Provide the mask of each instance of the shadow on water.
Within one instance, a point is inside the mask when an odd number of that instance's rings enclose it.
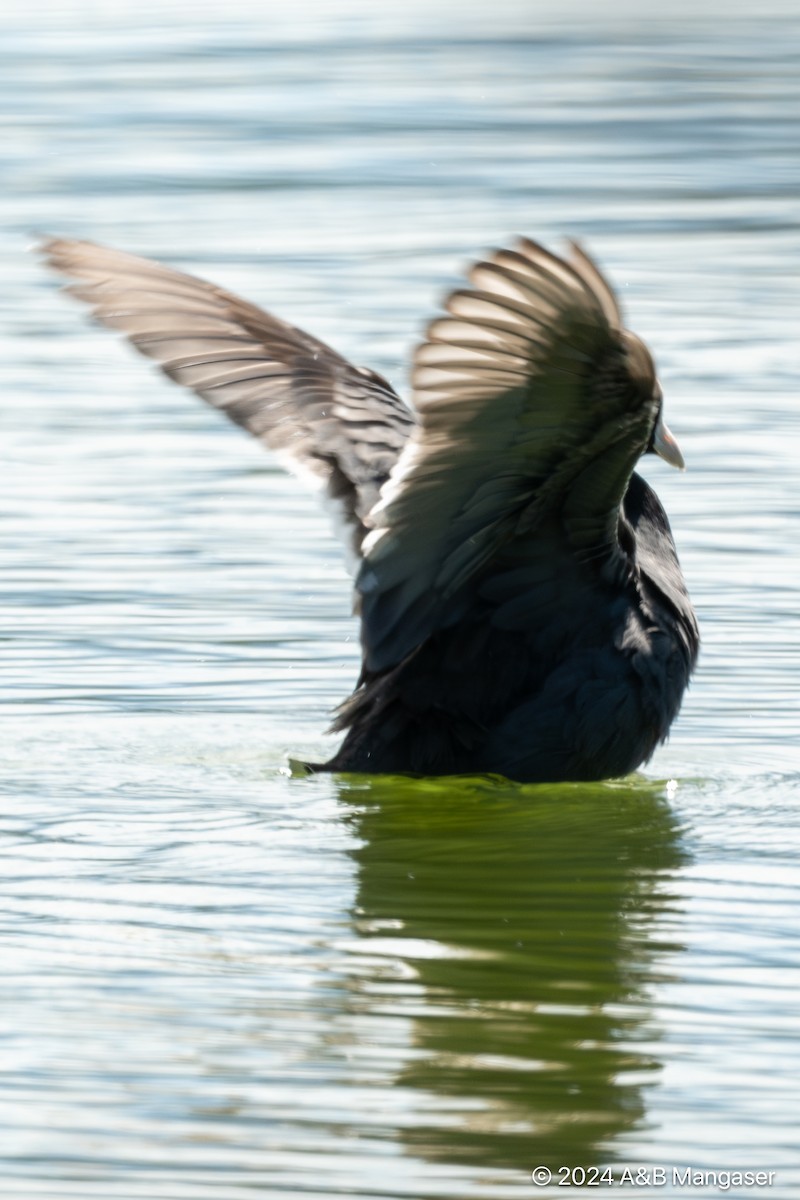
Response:
[[[488,779],[430,780],[342,778],[336,783],[349,822],[357,835],[358,893],[352,920],[365,966],[353,983],[355,1005],[410,1019],[412,1052],[394,1084],[413,1091],[414,1116],[400,1134],[409,1153],[441,1162],[529,1171],[535,1165],[588,1164],[614,1158],[613,1139],[645,1119],[647,1088],[658,1078],[660,1034],[650,1011],[649,990],[664,952],[678,949],[672,939],[670,876],[686,858],[664,785],[634,780],[619,784],[522,787]]]

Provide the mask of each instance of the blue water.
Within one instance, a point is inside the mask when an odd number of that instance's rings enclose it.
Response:
[[[267,5],[89,4],[67,8],[40,3],[0,13],[0,364],[2,608],[2,921],[0,1124],[3,1194],[11,1200],[241,1200],[250,1196],[472,1198],[559,1196],[558,1166],[665,1166],[666,1185],[605,1192],[655,1196],[718,1195],[720,1189],[679,1186],[671,1168],[775,1170],[774,1184],[727,1194],[797,1197],[800,779],[799,375],[797,365],[800,241],[800,13],[771,0],[753,13],[701,4],[664,12],[510,0],[484,7],[413,1],[389,12],[364,3]],[[648,461],[646,473],[667,506],[704,635],[701,665],[671,738],[638,780],[586,788],[290,778],[288,758],[325,755],[327,716],[357,676],[358,638],[338,546],[315,502],[259,448],[84,319],[27,252],[37,230],[89,237],[170,261],[240,291],[405,386],[409,350],[470,257],[520,231],[555,246],[563,235],[583,237],[618,286],[630,324],[653,347],[687,474]],[[555,1172],[550,1187],[534,1188],[529,1172],[540,1163]]]

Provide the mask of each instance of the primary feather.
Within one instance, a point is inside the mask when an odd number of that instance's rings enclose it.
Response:
[[[79,281],[67,290],[90,305],[96,320],[125,334],[139,352],[157,361],[167,376],[185,385],[278,453],[288,466],[324,492],[335,503],[354,548],[359,548],[366,518],[405,441],[415,418],[385,380],[371,370],[355,367],[322,342],[211,283],[151,261],[90,242],[52,238],[41,245],[49,266]]]

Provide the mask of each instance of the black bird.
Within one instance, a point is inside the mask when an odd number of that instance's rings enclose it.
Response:
[[[665,513],[654,492],[633,468],[647,450],[682,468],[682,456],[662,417],[662,393],[650,354],[641,340],[624,328],[615,294],[592,259],[574,243],[565,259],[524,238],[471,267],[468,287],[454,291],[413,357],[413,412],[378,373],[354,366],[325,344],[219,287],[166,266],[84,241],[51,239],[42,247],[51,266],[78,281],[69,290],[90,304],[99,322],[125,333],[134,346],[313,480],[338,507],[355,560],[356,607],[361,616],[363,661],[357,689],[338,711],[334,728],[347,733],[337,754],[321,770],[431,774],[494,772],[521,781],[595,780],[627,774],[649,759],[674,720],[698,654],[698,632]]]

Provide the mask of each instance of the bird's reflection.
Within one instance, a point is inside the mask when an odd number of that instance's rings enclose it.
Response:
[[[339,795],[357,836],[358,892],[353,922],[364,958],[352,987],[359,1010],[410,1019],[412,1047],[394,1082],[407,1090],[415,1116],[401,1128],[407,1149],[418,1156],[466,1165],[529,1170],[536,1165],[587,1164],[613,1158],[614,1139],[644,1119],[647,1086],[657,1078],[659,1032],[650,1010],[650,987],[665,952],[672,950],[670,876],[682,860],[680,834],[663,786],[634,780],[631,784],[522,788],[491,780],[422,781],[348,778],[338,780]]]

